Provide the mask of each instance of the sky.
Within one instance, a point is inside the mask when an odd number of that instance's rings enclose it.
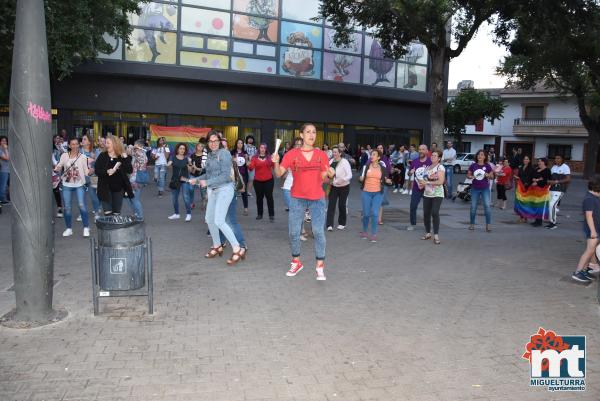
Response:
[[[469,43],[460,56],[452,60],[450,64],[449,83],[449,89],[456,89],[458,83],[463,80],[473,80],[476,88],[502,88],[505,84],[506,79],[495,75],[495,69],[503,58],[507,53],[506,48],[497,46],[493,41],[492,29],[488,24],[484,24],[478,31],[476,35]]]

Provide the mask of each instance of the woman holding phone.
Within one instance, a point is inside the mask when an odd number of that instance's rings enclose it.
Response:
[[[89,173],[87,156],[80,152],[79,141],[77,138],[71,138],[68,143],[68,152],[62,154],[59,161],[53,171],[61,173],[63,204],[64,217],[66,228],[62,235],[66,237],[73,235],[72,226],[72,200],[74,194],[76,196],[83,224],[83,237],[90,237],[88,214],[85,199],[85,190],[86,178]]]
[[[101,153],[96,160],[95,170],[98,177],[98,187],[97,192],[102,204],[105,215],[120,215],[124,197],[130,198],[134,197],[133,191],[127,175],[132,173],[133,169],[131,159],[126,153],[120,140],[112,135],[108,135],[106,139],[106,144],[105,151]]]
[[[293,278],[304,267],[300,261],[301,244],[300,238],[305,211],[309,209],[312,220],[312,226],[315,242],[316,270],[317,280],[326,280],[324,269],[324,263],[326,251],[325,224],[326,205],[323,184],[326,180],[334,177],[336,171],[329,166],[329,160],[327,154],[314,146],[317,134],[315,125],[311,123],[304,123],[300,130],[300,135],[303,140],[302,147],[292,149],[286,153],[281,163],[279,154],[275,151],[271,157],[275,173],[279,178],[289,170],[293,172],[294,181],[291,190],[291,195],[289,217],[289,235],[292,257],[290,268],[286,275]]]

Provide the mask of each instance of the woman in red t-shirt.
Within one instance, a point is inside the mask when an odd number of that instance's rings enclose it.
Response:
[[[513,172],[509,164],[509,162],[506,158],[502,158],[501,161],[502,165],[497,169],[497,191],[498,207],[503,210],[507,209],[506,208],[506,201],[507,203],[506,191],[512,187]]]
[[[253,156],[248,167],[250,171],[255,171],[254,182],[254,189],[256,194],[257,212],[256,220],[261,220],[263,217],[263,198],[266,196],[270,222],[274,222],[274,201],[273,197],[274,181],[272,170],[274,165],[267,152],[267,145],[263,143],[259,146],[259,150],[257,154]]]
[[[315,241],[315,248],[317,280],[325,280],[324,263],[326,250],[325,227],[326,204],[323,183],[329,178],[334,178],[335,172],[329,165],[329,160],[326,153],[314,147],[316,139],[316,128],[314,124],[304,123],[300,130],[300,135],[303,140],[302,148],[295,148],[287,152],[280,165],[280,157],[276,152],[272,155],[276,176],[280,177],[288,171],[292,171],[294,179],[291,190],[291,196],[289,216],[289,234],[292,257],[291,266],[286,275],[291,277],[296,275],[304,267],[299,259],[301,248],[300,236],[305,212],[308,208],[311,215],[313,232]]]

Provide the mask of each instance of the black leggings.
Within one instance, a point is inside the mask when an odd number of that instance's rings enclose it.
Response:
[[[256,193],[257,215],[262,217],[263,213],[263,197],[266,197],[269,215],[271,217],[273,217],[275,213],[274,210],[274,201],[273,196],[274,182],[274,178],[267,181],[257,181],[255,178],[254,183],[254,189]]]
[[[439,234],[440,218],[440,209],[443,199],[442,197],[423,197],[423,204],[424,222],[426,233],[431,233],[431,220],[433,220],[433,226],[434,234]]]
[[[497,199],[506,201],[507,200],[506,193],[506,189],[505,185],[501,184],[497,184]]]
[[[111,214],[120,214],[123,202],[123,196],[124,198],[123,192],[109,192],[109,201],[102,201],[102,206],[104,211],[106,215]]]
[[[57,208],[62,209],[62,199],[60,191],[60,185],[55,188],[53,188],[53,192]]]
[[[326,227],[332,227],[334,219],[336,203],[338,203],[339,210],[338,225],[346,226],[347,217],[346,210],[346,205],[350,189],[350,184],[342,187],[338,187],[332,186],[328,197],[329,201],[327,211],[327,218]]]

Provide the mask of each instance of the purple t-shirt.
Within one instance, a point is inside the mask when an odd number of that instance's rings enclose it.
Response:
[[[485,174],[490,174],[488,173],[493,172],[493,168],[490,164],[480,165],[474,161],[469,168],[469,170],[473,176],[472,188],[477,189],[484,189],[489,188],[489,181]]]
[[[425,188],[420,189],[417,183],[418,179],[422,179],[426,171],[426,167],[431,166],[431,161],[429,157],[427,157],[424,162],[419,158],[412,161],[411,165],[411,169],[415,169],[413,187],[413,191],[423,192]]]

